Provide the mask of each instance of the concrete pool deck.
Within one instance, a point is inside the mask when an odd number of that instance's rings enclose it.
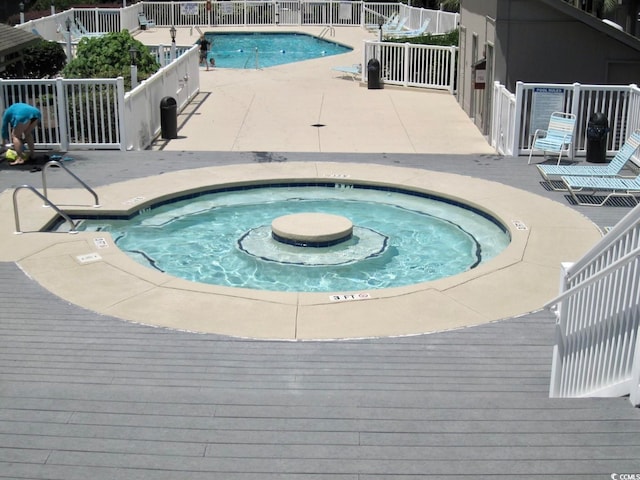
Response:
[[[450,93],[398,88],[370,90],[330,69],[334,66],[361,62],[363,38],[378,38],[362,28],[336,28],[333,40],[352,46],[354,52],[260,70],[215,69],[208,72],[200,67],[200,94],[179,116],[179,139],[156,141],[152,149],[189,158],[200,155],[196,152],[265,152],[265,163],[241,164],[169,172],[162,175],[121,181],[98,187],[101,209],[92,209],[92,196],[78,188],[51,191],[52,201],[70,211],[132,212],[181,191],[210,189],[217,185],[289,180],[352,181],[402,186],[466,201],[501,219],[513,238],[510,247],[495,259],[471,271],[427,284],[373,291],[316,293],[289,293],[227,288],[188,282],[139,265],[116,248],[108,234],[34,233],[55,216],[36,197],[21,192],[19,206],[24,235],[15,235],[10,190],[0,196],[0,215],[3,220],[2,239],[9,247],[0,252],[0,260],[17,262],[29,275],[58,296],[87,309],[131,321],[177,329],[242,337],[280,339],[322,339],[410,335],[475,325],[536,311],[557,294],[560,262],[576,260],[601,237],[599,229],[575,210],[505,184],[442,172],[369,163],[279,161],[278,152],[299,152],[302,161],[305,154],[340,152],[382,154],[473,154],[479,157],[496,154]],[[169,38],[168,29],[158,28],[136,34],[146,44],[160,44]],[[179,45],[191,44],[198,39],[198,31],[180,27],[176,38]],[[290,29],[318,35],[322,27]]]
[[[285,163],[246,164],[183,170],[97,187],[101,208],[93,208],[93,197],[80,188],[50,190],[49,199],[69,212],[108,213],[134,212],[179,192],[203,191],[219,185],[237,185],[278,181],[329,181],[395,185],[464,201],[500,219],[513,237],[510,246],[495,259],[472,270],[452,277],[417,285],[372,291],[316,293],[297,293],[262,291],[206,285],[179,279],[140,265],[115,247],[112,238],[106,232],[84,232],[77,234],[36,232],[57,215],[35,196],[21,192],[19,199],[20,224],[25,234],[14,234],[12,191],[6,190],[0,195],[1,241],[5,247],[0,254],[0,261],[14,261],[31,277],[50,291],[72,303],[97,312],[135,322],[184,330],[242,337],[299,340],[410,335],[469,326],[520,315],[539,309],[557,293],[561,262],[576,260],[601,237],[599,229],[578,212],[542,197],[498,183],[465,176],[419,169],[365,164],[321,162],[289,162]]]
[[[241,70],[218,68],[208,71],[200,67],[200,95],[178,115],[179,138],[168,141],[158,140],[152,148],[175,151],[339,152],[489,154],[496,153],[457,103],[456,98],[448,92],[385,85],[383,90],[371,90],[331,68],[362,63],[362,48],[364,39],[376,40],[378,35],[359,27],[335,27],[335,35],[326,38],[353,47],[353,52],[258,70],[252,69]],[[323,26],[311,27],[270,27],[232,28],[213,27],[202,31],[295,31],[317,35],[321,34]],[[146,44],[170,44],[170,36],[167,27],[137,33],[136,38]],[[197,30],[178,28],[176,38],[177,45],[192,45],[198,38]]]

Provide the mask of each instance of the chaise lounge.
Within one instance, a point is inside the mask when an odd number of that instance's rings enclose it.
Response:
[[[640,146],[640,130],[636,130],[629,137],[610,162],[606,165],[548,165],[538,164],[536,166],[545,183],[552,189],[558,191],[567,191],[564,187],[564,183],[560,182],[561,176],[580,176],[603,177],[612,177],[619,176],[621,171]],[[558,188],[558,184],[563,185]]]
[[[602,177],[568,176],[562,177],[564,183],[571,196],[577,205],[586,206],[603,206],[611,197],[629,197],[637,204],[639,203],[637,197],[640,193],[640,175],[634,178]],[[579,196],[586,196],[589,200],[581,200]],[[600,196],[596,194],[604,194]]]

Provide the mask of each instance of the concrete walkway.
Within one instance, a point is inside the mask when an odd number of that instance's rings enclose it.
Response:
[[[168,142],[158,141],[154,148],[175,151],[361,152],[409,153],[490,154],[495,152],[459,106],[454,96],[447,92],[388,86],[380,90],[371,90],[336,71],[331,67],[362,63],[362,48],[364,39],[377,39],[376,35],[358,27],[336,27],[335,36],[328,39],[354,47],[350,53],[257,70],[253,69],[242,70],[218,68],[208,71],[200,67],[201,94],[179,117],[179,138]],[[168,43],[169,33],[165,27],[139,33],[136,38],[146,44]],[[177,34],[177,45],[191,45],[198,40],[198,31],[180,27]],[[321,33],[322,27],[303,27],[294,30],[317,35]],[[273,28],[255,28],[250,31],[273,31]],[[231,30],[216,27],[206,31],[220,31]]]

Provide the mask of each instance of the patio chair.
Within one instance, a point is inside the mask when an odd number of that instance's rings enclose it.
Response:
[[[156,26],[155,21],[151,19],[147,19],[145,14],[143,13],[139,13],[138,16],[140,28],[142,30],[146,30],[150,28],[152,28]]]
[[[400,18],[398,13],[394,13],[386,19],[382,26],[382,30],[383,29],[395,28],[398,23]],[[367,24],[366,26],[367,30],[372,31],[376,31],[381,27],[377,24]]]
[[[78,18],[77,19],[76,17],[75,22],[76,23],[78,28],[82,35],[89,36],[101,36],[106,34],[106,32],[91,32],[87,30],[82,21]]]
[[[603,206],[611,197],[630,197],[637,205],[639,200],[635,197],[640,195],[640,174],[636,178],[601,177],[573,176],[563,176],[562,180],[571,196],[577,205],[586,206]],[[586,195],[590,200],[581,200],[579,195]],[[603,194],[605,197],[597,196],[597,194]],[[584,192],[591,192],[587,194]]]
[[[559,181],[561,176],[587,176],[612,177],[619,176],[622,170],[629,160],[637,150],[640,145],[640,130],[636,130],[629,137],[610,162],[606,165],[546,165],[540,164],[536,165],[543,179],[553,190],[560,191],[566,191],[563,184],[559,188],[556,184],[563,183]],[[554,185],[554,178],[556,181]]]
[[[563,154],[568,154],[572,152],[573,140],[573,136],[576,120],[575,115],[569,113],[559,112],[552,112],[547,129],[538,129],[535,131],[529,157],[528,164],[530,164],[534,151],[542,151],[546,161],[547,153],[551,153],[558,154],[557,165],[559,165]]]
[[[344,77],[344,75],[348,75],[352,80],[356,80],[358,76],[362,75],[362,68],[361,64],[354,64],[351,66],[340,66],[332,67],[332,70],[342,73]]]
[[[83,33],[74,22],[71,22],[69,26],[69,32],[73,41],[76,42],[80,41],[83,38],[97,38],[105,35],[102,33]]]
[[[426,19],[420,28],[412,30],[403,30],[399,29],[395,31],[389,31],[385,32],[383,31],[384,35],[388,38],[404,38],[420,36],[425,34],[431,19]]]

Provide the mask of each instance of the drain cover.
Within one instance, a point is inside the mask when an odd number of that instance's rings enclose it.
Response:
[[[314,127],[319,128],[326,126],[325,124],[321,124],[317,123],[319,124],[313,124],[310,126]]]

